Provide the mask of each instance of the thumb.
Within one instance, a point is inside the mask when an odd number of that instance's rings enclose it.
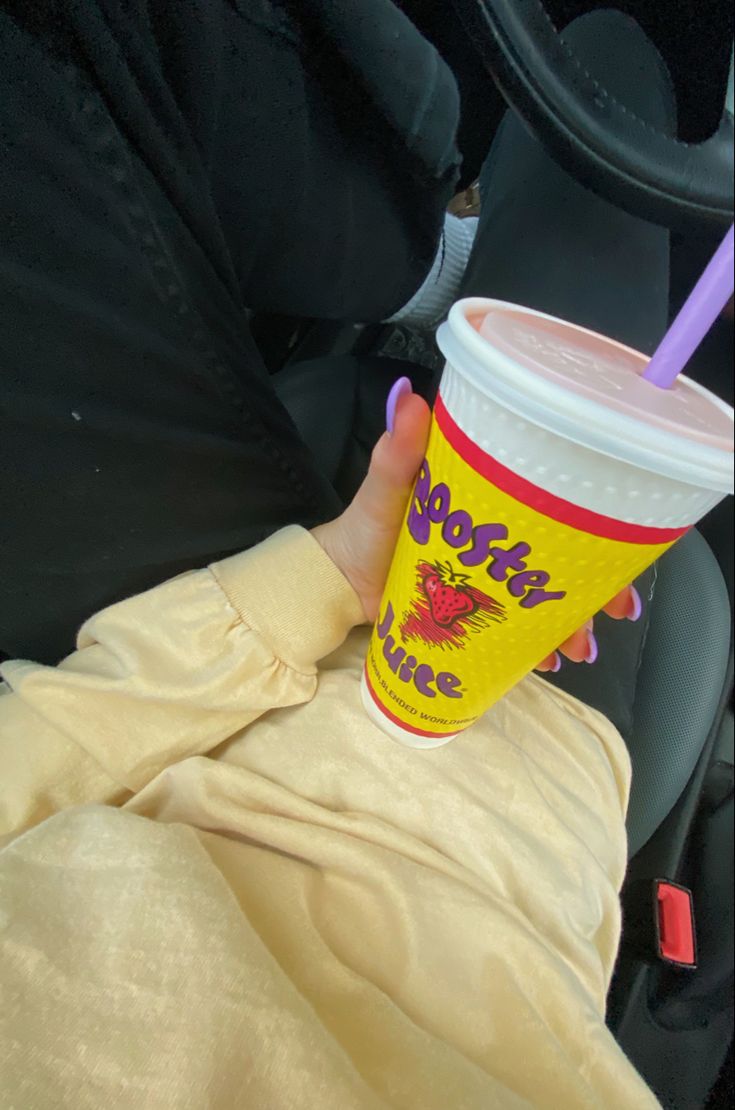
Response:
[[[407,393],[398,398],[396,406],[392,432],[385,432],[374,448],[368,473],[358,494],[361,509],[376,522],[392,523],[403,511],[417,473],[425,454],[430,424],[430,411],[426,401],[415,393]]]
[[[353,500],[338,519],[316,528],[313,534],[351,583],[359,596],[368,619],[374,619],[387,576],[406,505],[416,475],[425,453],[430,423],[430,411],[426,401],[410,392],[410,384],[405,380],[397,401],[393,401],[388,412],[388,428],[374,449],[368,473]]]

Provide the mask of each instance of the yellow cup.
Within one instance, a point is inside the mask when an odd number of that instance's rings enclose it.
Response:
[[[606,338],[516,306],[472,298],[455,305],[437,337],[447,361],[433,413],[429,444],[402,527],[362,678],[362,700],[370,717],[393,738],[417,748],[440,747],[467,727],[654,560],[727,493],[732,481],[732,409],[685,378],[668,399],[650,398],[654,412],[641,410],[640,386],[645,357]],[[620,403],[633,377],[632,397]],[[597,375],[591,390],[588,375]]]

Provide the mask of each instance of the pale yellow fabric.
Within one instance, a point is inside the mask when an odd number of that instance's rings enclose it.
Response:
[[[9,688],[0,699],[0,1104],[20,1110],[126,1108],[133,1110],[306,1110],[399,1107],[403,1110],[489,1110],[494,1107],[647,1107],[655,1102],[607,1032],[602,1016],[620,929],[617,893],[625,865],[624,810],[630,773],[623,743],[607,721],[533,676],[521,684],[477,725],[448,747],[424,753],[397,746],[364,718],[357,686],[366,640],[357,599],[309,534],[291,528],[251,552],[176,580],[95,616],[80,633],[79,651],[55,670],[17,661],[3,668]]]

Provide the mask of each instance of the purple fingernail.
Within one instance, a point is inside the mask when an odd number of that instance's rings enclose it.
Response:
[[[559,652],[554,652],[554,665],[550,669],[551,673],[558,673],[562,666],[562,660],[561,656]]]
[[[404,376],[398,379],[392,386],[387,399],[386,406],[386,425],[388,433],[392,434],[394,429],[396,408],[399,398],[403,395],[412,392],[412,386],[409,378]]]
[[[633,602],[633,608],[627,619],[632,622],[638,621],[641,617],[643,606],[642,600],[636,588],[631,585],[630,590]]]
[[[585,659],[585,662],[590,665],[595,663],[598,657],[599,651],[597,640],[593,632],[589,630],[587,634],[588,644],[588,653]]]

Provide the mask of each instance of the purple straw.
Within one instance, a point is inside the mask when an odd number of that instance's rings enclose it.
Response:
[[[734,230],[732,226],[699,280],[651,359],[642,377],[660,388],[670,388],[706,335],[733,294],[735,282],[733,273],[734,253]]]

